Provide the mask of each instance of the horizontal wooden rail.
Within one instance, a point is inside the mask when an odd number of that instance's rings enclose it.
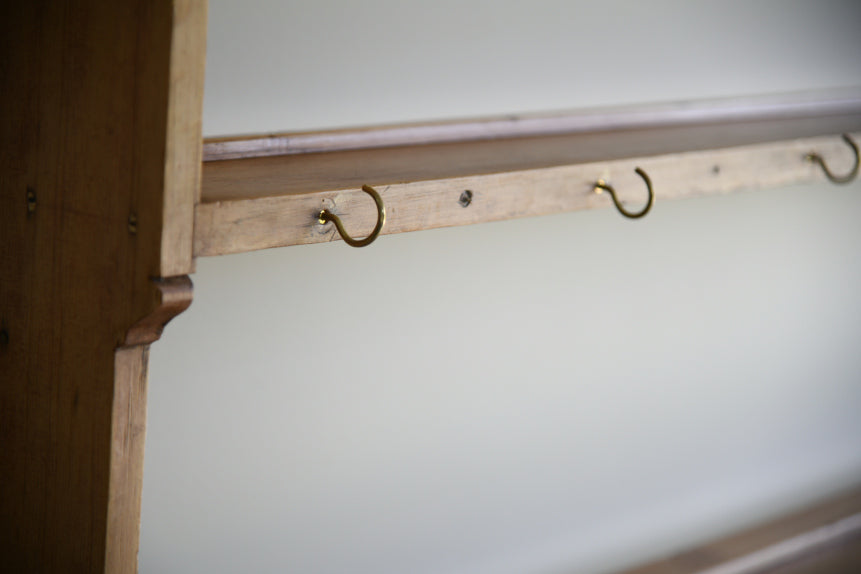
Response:
[[[320,225],[316,219],[322,208],[339,215],[354,238],[371,232],[377,219],[374,203],[361,189],[362,184],[376,187],[385,202],[388,218],[383,234],[395,233],[611,206],[609,197],[593,193],[594,182],[603,178],[615,187],[624,203],[634,209],[646,200],[646,188],[633,169],[640,167],[651,176],[658,204],[670,199],[787,185],[824,179],[820,167],[804,160],[812,150],[824,156],[835,173],[850,170],[854,155],[838,134],[853,131],[855,140],[861,142],[861,98],[827,99],[819,108],[809,102],[792,106],[785,102],[759,119],[698,123],[711,116],[691,106],[682,107],[697,122],[685,123],[671,114],[666,123],[633,129],[508,137],[497,139],[314,152],[204,162],[202,200],[196,209],[194,255],[209,256],[283,246],[323,242],[339,239],[332,224]]]
[[[633,568],[619,574],[779,574],[838,574],[861,571],[861,485],[854,489],[766,523],[667,558]]]
[[[523,114],[468,120],[385,126],[367,128],[298,133],[280,133],[207,139],[204,146],[204,161],[329,152],[387,147],[397,147],[474,141],[556,136],[674,126],[770,121],[806,118],[817,118],[855,114],[861,104],[861,90],[847,88],[825,92],[805,92],[792,94],[718,99],[713,100],[581,110],[575,112],[547,114]]]
[[[623,201],[634,206],[645,201],[647,189],[633,170],[638,166],[648,173],[654,186],[658,210],[663,200],[780,186],[823,179],[820,167],[804,160],[806,154],[814,150],[826,157],[835,171],[848,170],[852,163],[852,153],[839,136],[822,137],[709,151],[695,152],[444,179],[391,184],[377,187],[386,205],[388,220],[382,234],[388,234],[611,206],[609,197],[593,193],[593,182],[603,179],[613,184]],[[377,217],[373,202],[358,188],[316,191],[265,197],[208,202],[197,205],[194,254],[204,256],[243,252],[273,247],[323,242],[340,239],[332,225],[319,225],[317,215],[324,208],[341,215],[354,236],[362,236],[373,229]],[[463,196],[468,191],[471,197],[468,204]],[[861,142],[861,133],[856,133],[855,139]]]

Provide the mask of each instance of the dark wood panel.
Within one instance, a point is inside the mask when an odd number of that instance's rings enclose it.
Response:
[[[3,2],[0,11],[0,275],[0,567],[4,573],[136,572],[146,393],[146,345],[120,350],[132,325],[139,341],[150,342],[172,310],[163,311],[164,293],[152,280],[168,269],[177,274],[190,272],[194,174],[199,170],[199,153],[181,151],[190,140],[198,150],[200,112],[193,93],[202,87],[197,69],[187,82],[182,70],[202,65],[206,4],[194,1],[84,0],[74,3],[43,1]],[[187,204],[176,218],[168,205]],[[190,283],[173,300],[190,298]],[[181,123],[170,118],[178,113],[186,115]],[[198,47],[177,53],[177,45]],[[181,250],[175,248],[181,240],[190,243]]]

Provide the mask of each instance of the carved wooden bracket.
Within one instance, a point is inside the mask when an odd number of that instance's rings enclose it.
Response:
[[[193,283],[188,275],[153,279],[155,302],[151,313],[138,321],[127,331],[120,347],[128,347],[153,343],[159,339],[166,324],[189,307],[192,301],[193,293]]]

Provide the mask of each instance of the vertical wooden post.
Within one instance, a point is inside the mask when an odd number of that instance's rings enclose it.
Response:
[[[206,18],[205,0],[82,0],[71,2],[34,0],[2,3],[0,10],[0,297],[0,569],[4,572],[136,572],[145,421],[148,344],[157,338],[164,324],[191,302],[193,209],[199,194],[201,121]]]

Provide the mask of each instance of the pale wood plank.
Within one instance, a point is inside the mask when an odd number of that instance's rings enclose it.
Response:
[[[194,209],[200,198],[202,146],[202,118],[207,20],[207,3],[202,0],[174,0],[170,58],[170,77],[167,125],[169,132],[166,142],[166,153],[164,193],[162,220],[164,224],[162,235],[160,276],[167,277],[193,272],[192,244]]]
[[[149,345],[117,349],[115,355],[115,383],[112,410],[110,479],[107,512],[107,538],[105,552],[105,571],[111,573],[136,572],[140,528],[139,511],[141,503],[142,480],[146,423],[147,373],[149,353]]]
[[[602,207],[612,207],[609,197],[593,193],[593,183],[601,178],[613,184],[623,201],[634,205],[645,202],[645,185],[634,172],[635,167],[642,167],[652,179],[657,201],[656,210],[666,200],[823,180],[820,169],[803,158],[812,150],[819,150],[838,173],[852,165],[853,155],[839,136],[828,136],[716,150],[608,161],[453,178],[382,185],[374,180],[362,181],[377,188],[385,202],[388,218],[383,234],[397,233]],[[316,216],[324,207],[341,216],[352,235],[361,238],[373,228],[377,217],[372,201],[358,188],[324,189],[318,191],[286,194],[260,198],[204,202],[197,206],[195,228],[195,255],[209,256],[282,246],[323,242],[339,239],[332,225],[320,226]],[[280,171],[273,175],[253,167],[237,167],[237,181],[247,175],[249,187],[275,187]],[[465,190],[472,191],[472,202],[464,208],[458,200]]]

